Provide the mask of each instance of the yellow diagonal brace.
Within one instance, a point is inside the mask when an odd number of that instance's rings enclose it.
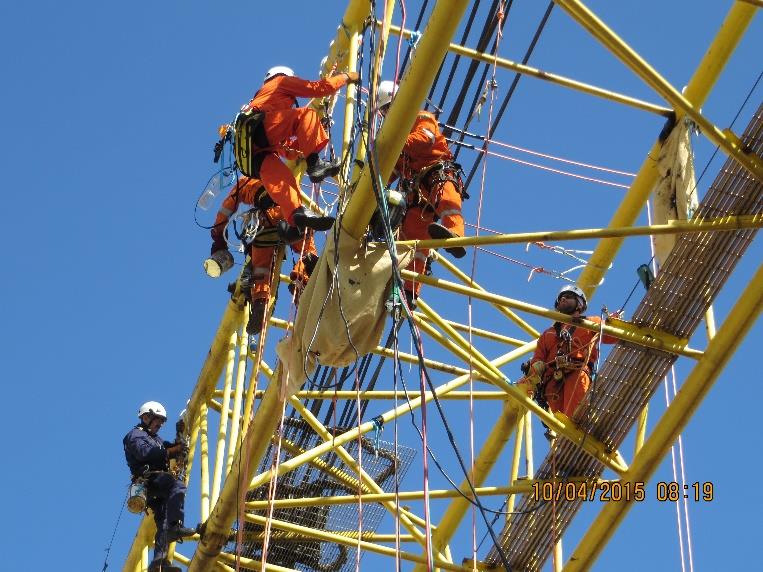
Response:
[[[695,219],[688,221],[672,220],[665,224],[645,226],[570,230],[566,231],[542,231],[525,233],[499,234],[484,236],[471,236],[447,239],[405,240],[396,242],[399,245],[411,246],[415,245],[419,248],[439,248],[457,246],[484,246],[489,245],[578,240],[584,239],[673,234],[705,232],[733,231],[743,229],[758,229],[763,227],[763,213],[752,215],[732,215],[711,219]]]
[[[472,279],[444,257],[438,253],[434,252],[434,258],[451,273],[466,284],[479,290],[485,290],[484,288],[472,280]],[[539,332],[515,313],[509,309],[499,305],[494,305],[502,314],[512,321],[528,334],[534,338],[539,337]]]
[[[548,318],[552,320],[575,325],[597,332],[601,330],[606,334],[622,340],[671,353],[697,359],[702,355],[701,351],[692,349],[687,347],[688,341],[665,332],[637,326],[620,320],[610,319],[603,326],[599,324],[583,318],[576,318],[551,310],[520,301],[435,278],[403,270],[401,274],[404,278],[413,279],[438,288],[484,300],[492,303],[496,303]]]
[[[727,16],[685,89],[685,97],[698,108],[702,106],[730,56],[743,36],[756,11],[754,7],[738,2],[734,2]],[[628,192],[609,223],[609,227],[624,227],[632,225],[641,211],[658,178],[657,163],[653,158],[658,156],[662,145],[658,139],[646,155],[641,167]],[[577,282],[590,298],[593,294],[613,260],[622,243],[622,238],[603,239],[597,246],[588,264],[583,270]],[[677,120],[684,116],[678,109]]]
[[[631,466],[622,476],[621,480],[632,482],[646,482],[653,475],[672,444],[688,422],[732,356],[760,315],[763,304],[763,266],[760,266],[717,334],[709,343],[705,354],[690,373],[676,397],[658,422],[649,438],[636,456]],[[624,501],[607,503],[576,548],[564,570],[570,572],[589,570],[633,503]]]
[[[604,24],[600,19],[579,0],[555,0],[569,15],[588,31],[668,102],[675,109],[690,117],[706,137],[721,148],[724,152],[735,160],[759,181],[763,183],[763,161],[753,153],[743,150],[738,137],[729,130],[721,130],[703,116],[688,97],[683,95],[677,90],[624,41]],[[750,5],[749,10],[755,10]]]
[[[535,413],[541,420],[545,424],[573,442],[580,445],[584,450],[619,474],[625,470],[626,464],[621,455],[616,451],[612,453],[598,440],[591,436],[585,434],[570,420],[563,422],[541,407],[521,389],[509,383],[505,376],[489,361],[487,365],[482,362],[485,358],[472,348],[471,356],[475,358],[472,363],[473,367],[482,373],[485,378],[496,386],[506,391],[514,402],[514,408],[518,405]],[[470,355],[457,344],[440,335],[432,326],[415,318],[419,327],[442,345],[468,361]]]
[[[673,113],[671,109],[634,98],[615,92],[580,82],[572,79],[498,57],[493,54],[480,52],[470,48],[453,43],[447,48],[450,52],[505,69],[511,70],[521,74],[533,77],[582,92],[663,116],[667,116]],[[411,30],[403,29],[402,36],[409,39],[412,35]],[[396,34],[401,34],[401,27],[392,26],[390,31]]]

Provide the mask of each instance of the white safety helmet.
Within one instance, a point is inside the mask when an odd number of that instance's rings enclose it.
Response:
[[[269,69],[266,73],[263,81],[266,82],[270,79],[278,75],[284,75],[292,77],[296,74],[294,72],[291,68],[284,66],[276,66]]]
[[[145,403],[140,407],[139,412],[139,417],[141,417],[145,414],[148,413],[167,419],[166,411],[163,405],[158,402],[154,401],[150,401]]]
[[[578,308],[581,312],[585,312],[587,308],[587,299],[585,293],[577,286],[573,284],[569,284],[562,287],[559,292],[556,298],[555,306],[554,307],[558,309],[559,300],[562,294],[569,292],[573,293],[577,297],[578,301]]]
[[[380,109],[389,104],[390,104],[395,94],[399,88],[393,81],[386,80],[381,82],[380,82],[378,87],[377,102],[378,109]]]

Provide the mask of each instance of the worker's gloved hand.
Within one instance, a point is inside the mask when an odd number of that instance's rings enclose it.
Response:
[[[350,84],[355,84],[359,83],[360,79],[360,76],[358,72],[352,71],[354,72],[346,72],[347,78],[347,83]]]
[[[176,430],[177,433],[181,433],[181,434],[185,432],[185,420],[181,419],[177,421],[175,426]]]
[[[169,460],[170,459],[176,458],[184,452],[185,446],[183,443],[177,443],[166,448]]]
[[[546,368],[546,364],[541,361],[537,361],[530,364],[526,378],[527,380],[533,387],[541,383],[542,379],[544,373]]]
[[[222,250],[228,250],[228,246],[224,238],[220,237],[215,239],[212,244],[210,253],[212,256],[216,252]]]

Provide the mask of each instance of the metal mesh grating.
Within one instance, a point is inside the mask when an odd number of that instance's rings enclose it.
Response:
[[[271,531],[267,557],[267,563],[303,571],[339,572],[355,569],[356,549],[334,543],[307,539],[303,536],[273,528]],[[343,495],[357,495],[358,481],[353,472],[332,452],[277,479],[276,498],[280,499]],[[274,519],[357,538],[359,515],[358,504],[328,506],[307,506],[274,509],[273,514]],[[370,439],[362,438],[362,468],[386,492],[394,491],[395,473],[401,481],[416,454],[413,449],[398,445],[396,458],[393,444],[380,440],[378,450]],[[282,436],[282,462],[321,443],[321,438],[303,419],[292,417],[284,420]],[[240,552],[241,556],[258,560],[262,559],[264,527],[251,523],[246,523],[244,533],[245,540]],[[363,533],[376,531],[386,511],[379,503],[364,503],[362,507],[362,529]],[[249,492],[246,501],[269,499],[269,485],[265,484]],[[271,443],[260,465],[260,473],[269,470],[275,448]],[[347,451],[357,462],[358,458],[358,440],[344,444]],[[261,516],[267,516],[267,510],[252,512]],[[335,428],[337,434],[345,432],[350,428]],[[229,544],[228,550],[235,554],[235,546]]]
[[[755,235],[755,229],[724,232],[708,232],[679,235],[674,248],[659,274],[634,314],[633,321],[640,325],[662,330],[681,337],[689,337],[693,332]],[[677,359],[675,355],[620,342],[611,352],[598,375],[596,386],[588,395],[588,403],[578,410],[575,420],[587,431],[613,450],[618,448],[672,364]],[[500,535],[501,546],[513,570],[539,570],[553,549],[552,524],[556,526],[557,536],[561,535],[580,507],[582,501],[538,505],[527,494],[522,499],[516,511],[533,511],[513,515]],[[727,215],[760,214],[763,210],[763,186],[730,158],[724,165],[696,213],[694,218],[713,218]],[[557,440],[555,460],[548,456],[534,477],[538,479],[552,478],[554,463],[556,476],[565,478],[573,476],[598,477],[603,471],[603,466],[569,441]],[[763,104],[753,117],[741,139],[758,157],[763,153]],[[486,557],[490,564],[500,562],[494,546]]]

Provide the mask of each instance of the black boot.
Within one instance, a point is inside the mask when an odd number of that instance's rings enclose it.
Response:
[[[460,238],[459,236],[444,226],[433,222],[428,227],[428,234],[434,239],[441,239]],[[466,255],[466,249],[460,246],[445,248],[446,252],[459,259]]]
[[[165,559],[155,560],[150,563],[148,567],[148,572],[180,572],[180,568],[172,565],[172,564],[168,559],[164,558]]]
[[[286,244],[292,244],[305,238],[305,230],[294,226],[290,226],[286,220],[280,220],[277,225],[277,233],[280,240]]]
[[[338,158],[333,161],[328,162],[320,159],[318,153],[312,153],[306,158],[307,166],[307,173],[312,183],[318,183],[322,181],[327,177],[334,177],[340,172],[341,166]]]
[[[264,319],[267,306],[267,299],[262,298],[252,301],[250,316],[246,328],[247,335],[257,335],[262,331],[264,324]]]
[[[408,307],[412,312],[417,306],[417,295],[413,292],[405,288],[404,293],[407,303]]]
[[[186,527],[181,523],[179,523],[171,527],[170,527],[167,533],[168,537],[168,542],[179,541],[183,542],[182,539],[190,537],[196,534],[196,530],[191,528]]]
[[[304,207],[300,206],[295,209],[292,216],[296,227],[301,229],[308,228],[318,231],[325,231],[330,229],[333,225],[335,221],[335,218],[331,216],[319,216],[307,211]]]

